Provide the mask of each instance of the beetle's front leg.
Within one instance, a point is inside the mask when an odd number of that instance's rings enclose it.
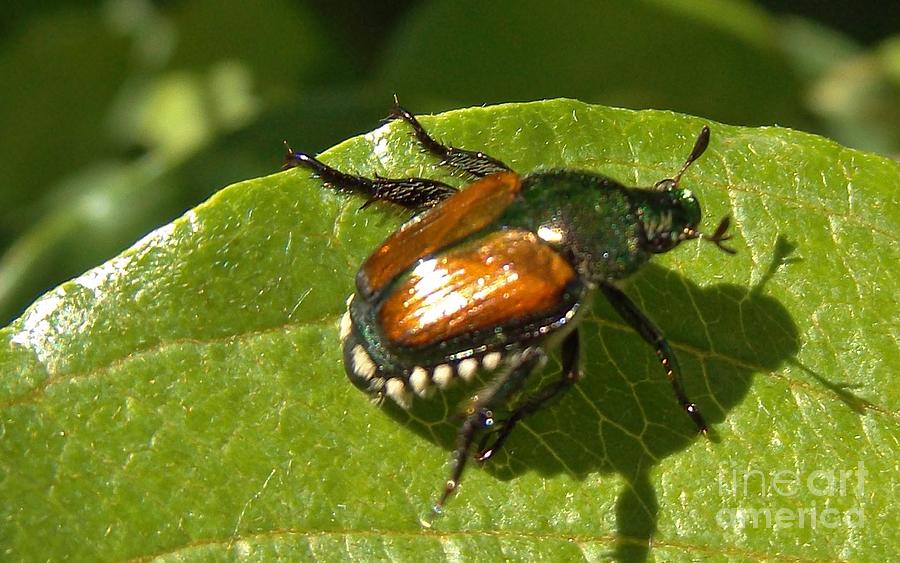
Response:
[[[643,339],[655,348],[656,354],[666,372],[666,376],[671,383],[676,396],[685,412],[689,415],[701,433],[707,434],[708,426],[696,405],[688,399],[683,386],[681,372],[675,356],[663,334],[626,294],[609,282],[603,282],[600,287],[607,299],[625,321],[636,330]]]
[[[521,387],[524,381],[547,356],[540,347],[529,347],[516,356],[511,366],[492,380],[486,387],[479,392],[466,411],[466,417],[458,432],[457,445],[453,457],[453,463],[450,477],[447,481],[442,495],[433,508],[435,513],[441,513],[443,504],[458,487],[460,479],[469,457],[469,453],[475,436],[478,431],[488,429],[494,424],[493,411],[494,406],[500,404]]]
[[[579,344],[580,338],[577,328],[566,336],[562,344],[562,373],[560,379],[545,386],[523,401],[521,405],[512,413],[510,417],[501,423],[497,433],[486,435],[479,446],[479,450],[475,457],[477,461],[482,462],[486,461],[495,455],[502,447],[517,423],[522,419],[536,412],[557,396],[569,389],[581,379]],[[491,436],[495,436],[493,442],[490,446],[486,445]]]

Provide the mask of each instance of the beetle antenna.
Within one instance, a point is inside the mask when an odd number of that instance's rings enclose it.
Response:
[[[710,130],[708,126],[704,125],[696,140],[692,150],[690,154],[679,171],[673,179],[674,185],[677,186],[681,177],[693,162],[699,158],[706,150],[708,146],[710,138]]]

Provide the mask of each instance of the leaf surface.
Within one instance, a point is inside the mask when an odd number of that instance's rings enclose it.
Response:
[[[657,258],[626,289],[667,334],[682,364],[688,391],[716,428],[716,440],[701,439],[677,405],[651,350],[599,299],[584,322],[585,379],[561,400],[524,422],[495,461],[467,472],[461,489],[430,531],[419,526],[445,479],[454,435],[453,402],[461,392],[418,402],[409,414],[379,409],[347,382],[341,362],[336,328],[358,264],[405,216],[384,206],[359,210],[362,199],[328,191],[301,169],[231,185],[182,217],[145,237],[121,255],[46,294],[0,334],[0,551],[22,559],[240,558],[450,558],[659,559],[882,559],[895,552],[898,515],[893,490],[898,444],[896,273],[900,164],[810,135],[779,128],[740,128],[713,123],[710,149],[683,178],[703,203],[707,232],[726,214],[732,215],[737,257],[696,242]],[[440,139],[491,153],[521,171],[567,166],[598,171],[631,185],[648,185],[678,170],[704,120],[666,112],[634,112],[562,100],[459,110],[421,120]],[[418,149],[402,123],[393,123],[329,149],[321,159],[349,172],[449,177]]]

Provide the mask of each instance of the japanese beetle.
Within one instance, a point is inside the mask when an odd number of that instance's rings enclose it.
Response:
[[[729,217],[723,218],[713,235],[700,235],[701,208],[692,191],[679,187],[682,174],[707,148],[711,131],[704,125],[684,165],[673,178],[662,179],[650,188],[627,187],[598,173],[563,169],[519,175],[502,162],[483,153],[445,145],[433,139],[411,113],[396,103],[390,118],[406,121],[420,144],[443,164],[479,179],[461,191],[443,182],[422,178],[369,178],[343,173],[302,152],[288,151],[284,167],[302,166],[312,171],[327,187],[364,194],[368,202],[387,201],[417,212],[365,260],[356,276],[356,287],[339,327],[345,367],[350,380],[380,401],[387,398],[408,409],[414,396],[425,397],[457,380],[471,382],[478,372],[495,374],[465,405],[450,475],[434,508],[437,513],[457,487],[478,433],[485,430],[473,457],[482,462],[492,457],[503,445],[517,423],[581,379],[578,323],[587,303],[598,290],[645,341],[654,347],[677,399],[701,433],[709,429],[701,413],[685,393],[677,360],[662,333],[619,287],[619,283],[647,263],[653,254],[668,252],[687,239],[704,238],[730,254],[735,252],[726,246]],[[521,400],[505,420],[495,420],[494,411],[517,396],[528,376],[547,359],[548,349],[561,345],[562,377]]]

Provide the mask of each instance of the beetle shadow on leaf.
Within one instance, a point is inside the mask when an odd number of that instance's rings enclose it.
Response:
[[[518,425],[503,450],[482,468],[504,481],[531,470],[547,476],[564,473],[580,480],[595,472],[620,474],[624,481],[616,506],[617,540],[613,555],[617,560],[646,560],[657,523],[658,503],[650,476],[651,468],[702,438],[688,416],[681,409],[652,349],[619,316],[599,294],[581,325],[584,378],[573,389]],[[716,284],[701,288],[679,273],[653,265],[646,266],[625,291],[663,331],[680,361],[686,391],[712,426],[720,423],[746,396],[755,372],[770,373],[795,356],[799,347],[798,329],[786,309],[775,299],[765,294],[763,286],[785,261],[777,249],[771,267],[756,286],[749,288],[731,284]],[[439,394],[430,401],[416,401],[409,414],[393,407],[385,410],[417,433],[452,451],[459,421],[457,402],[473,392],[471,388]],[[559,375],[559,361],[553,361],[539,374],[535,374],[530,389]],[[442,400],[446,409],[435,408]]]

